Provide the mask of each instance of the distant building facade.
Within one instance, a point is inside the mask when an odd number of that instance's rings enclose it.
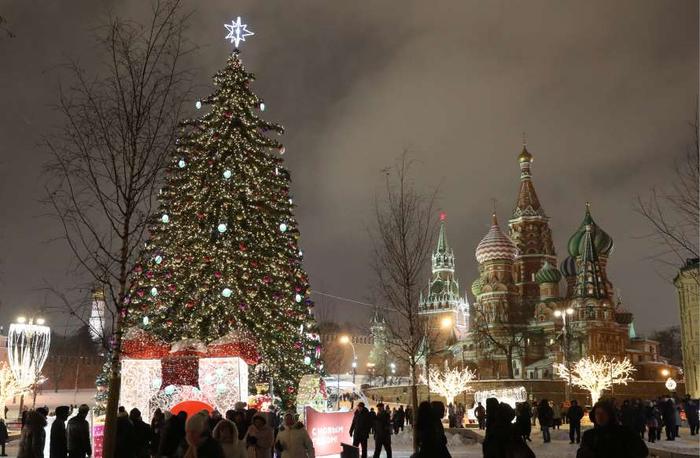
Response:
[[[695,398],[700,397],[700,353],[700,339],[698,335],[700,322],[700,285],[699,262],[698,257],[687,261],[673,281],[677,289],[680,309],[682,347],[686,392]]]

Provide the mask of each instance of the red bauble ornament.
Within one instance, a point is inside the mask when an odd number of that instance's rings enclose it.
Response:
[[[186,306],[186,308],[190,308],[190,309],[194,307],[194,305],[195,305],[193,301],[189,301],[185,304]]]
[[[269,284],[271,282],[271,278],[268,276],[264,276],[263,279],[262,279],[265,284]]]
[[[287,388],[287,392],[290,394],[294,393],[295,390],[293,386],[288,386]]]
[[[220,271],[216,271],[214,274],[215,278],[220,279],[222,277],[222,273]]]
[[[247,247],[245,243],[244,242],[240,242],[239,245],[239,249],[242,251],[246,251],[247,249]]]

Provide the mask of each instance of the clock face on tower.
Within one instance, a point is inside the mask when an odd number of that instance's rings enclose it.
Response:
[[[430,292],[433,294],[440,294],[442,293],[444,289],[444,285],[442,281],[441,280],[437,280],[432,283]]]

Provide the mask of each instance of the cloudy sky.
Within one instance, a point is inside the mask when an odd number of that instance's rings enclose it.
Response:
[[[591,201],[594,218],[615,240],[616,248],[609,265],[610,278],[635,316],[638,330],[647,331],[679,322],[674,288],[649,259],[658,249],[647,237],[648,227],[634,211],[635,197],[673,181],[673,161],[681,157],[693,134],[687,123],[694,119],[698,89],[698,4],[697,0],[654,1],[381,1],[188,1],[186,7],[194,10],[189,38],[200,47],[192,57],[201,96],[210,92],[210,76],[223,65],[230,49],[223,24],[241,14],[255,33],[243,46],[243,59],[258,78],[254,89],[266,100],[268,116],[286,126],[285,142],[308,271],[315,291],[371,302],[370,242],[366,229],[372,225],[372,204],[382,185],[382,170],[407,148],[417,162],[414,170],[419,186],[440,186],[440,208],[448,213],[448,236],[457,256],[458,274],[466,290],[476,275],[474,248],[488,228],[493,198],[502,222],[509,218],[518,187],[517,157],[524,131],[535,160],[533,171],[536,189],[550,220],[561,261],[568,237],[581,222],[585,201]],[[41,166],[48,157],[41,138],[61,120],[50,106],[56,102],[61,63],[74,58],[88,66],[96,60],[92,34],[107,9],[139,20],[149,9],[144,1],[65,0],[60,2],[0,0],[0,10],[15,38],[0,37],[0,301],[0,321],[7,324],[17,313],[56,302],[40,290],[47,283],[65,289],[77,284],[66,245],[53,240],[60,232],[39,202],[43,192]],[[342,319],[361,321],[371,312],[365,306],[324,298],[319,306]],[[54,325],[62,326],[67,318],[53,315]]]

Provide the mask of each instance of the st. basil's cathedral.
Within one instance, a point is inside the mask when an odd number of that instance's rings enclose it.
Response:
[[[613,239],[593,220],[590,205],[586,203],[582,223],[568,239],[566,256],[559,265],[547,216],[536,193],[531,174],[533,158],[525,145],[517,158],[520,171],[520,186],[515,206],[506,228],[502,229],[494,212],[489,230],[476,247],[475,255],[480,275],[471,284],[472,302],[462,291],[455,273],[455,254],[448,244],[445,215],[441,214],[437,245],[432,257],[432,274],[427,290],[421,297],[419,309],[429,340],[430,364],[447,364],[475,367],[481,379],[508,378],[545,379],[554,377],[553,364],[567,360],[571,362],[590,355],[621,359],[628,356],[637,368],[636,379],[656,379],[660,365],[668,366],[659,355],[657,342],[637,337],[634,330],[633,316],[614,295],[613,286],[607,275],[607,262],[613,251]]]

